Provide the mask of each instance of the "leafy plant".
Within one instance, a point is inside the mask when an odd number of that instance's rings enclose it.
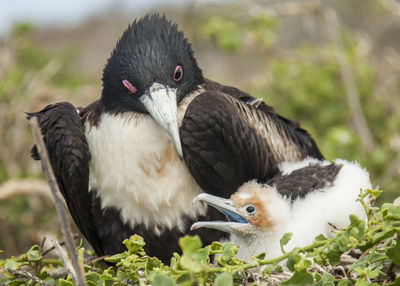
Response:
[[[154,285],[228,285],[248,283],[251,278],[256,285],[277,277],[284,272],[288,274],[281,280],[281,285],[378,285],[382,284],[399,285],[400,245],[397,240],[400,233],[400,206],[386,203],[379,208],[372,206],[370,202],[375,200],[382,192],[377,190],[367,190],[361,192],[359,200],[364,206],[368,219],[364,221],[353,215],[350,216],[350,225],[342,230],[337,230],[333,239],[319,235],[312,244],[301,248],[296,248],[276,258],[265,259],[265,254],[261,254],[246,262],[235,257],[238,248],[231,243],[223,245],[216,242],[203,248],[199,236],[186,236],[178,240],[183,254],[174,253],[170,265],[166,265],[156,258],[147,256],[142,247],[146,244],[140,236],[135,235],[123,242],[128,250],[124,252],[103,259],[108,263],[112,263],[112,266],[97,262],[91,264],[87,258],[84,266],[87,285],[146,285],[150,283]],[[26,254],[0,261],[2,271],[0,282],[9,285],[21,285],[33,282],[45,284],[74,285],[71,276],[66,274],[64,278],[54,278],[54,270],[64,266],[60,259],[46,259],[39,250],[39,246],[35,245]],[[285,234],[281,240],[282,251],[290,239],[292,234]],[[80,246],[77,250],[83,265],[85,250]],[[210,262],[213,255],[214,263]]]

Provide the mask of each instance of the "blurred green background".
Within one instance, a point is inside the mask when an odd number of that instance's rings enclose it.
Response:
[[[195,55],[206,76],[221,83],[238,87],[257,97],[261,97],[279,113],[297,121],[313,135],[325,157],[329,160],[340,158],[357,161],[369,170],[374,185],[384,190],[380,203],[399,197],[400,184],[400,3],[393,0],[339,0],[313,1],[252,1],[199,3],[195,1],[188,1],[183,5],[167,7],[166,3],[149,11],[161,11],[176,22],[193,44]],[[36,111],[51,103],[67,100],[77,106],[85,106],[100,96],[102,69],[117,39],[132,20],[146,13],[133,16],[116,9],[110,9],[88,19],[76,26],[36,26],[26,22],[15,25],[10,35],[0,38],[0,249],[5,250],[1,256],[6,257],[26,251],[32,243],[40,243],[42,237],[58,237],[58,221],[39,163],[30,160],[30,151],[33,141],[24,112]]]

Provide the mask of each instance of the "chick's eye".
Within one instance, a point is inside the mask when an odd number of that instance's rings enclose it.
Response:
[[[255,214],[257,210],[255,206],[251,204],[245,206],[245,210],[247,213],[248,214],[253,215],[251,214]]]
[[[176,66],[173,77],[173,80],[177,82],[181,80],[183,76],[183,70],[182,66],[178,65],[179,66]]]
[[[137,88],[131,84],[128,80],[124,79],[125,80],[122,80],[123,85],[128,89],[130,94],[133,94],[137,92]]]

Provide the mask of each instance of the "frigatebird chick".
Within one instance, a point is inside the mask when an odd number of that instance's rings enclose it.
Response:
[[[315,237],[320,234],[329,237],[333,236],[332,227],[329,223],[341,229],[349,224],[349,215],[354,214],[361,218],[366,218],[365,212],[361,204],[357,199],[361,189],[371,188],[371,185],[368,172],[356,163],[351,163],[340,159],[332,163],[310,159],[297,163],[285,163],[280,165],[280,173],[263,185],[252,180],[244,184],[229,199],[225,199],[204,193],[197,196],[194,201],[203,201],[223,213],[227,217],[228,221],[195,222],[190,229],[208,228],[220,230],[230,234],[230,240],[240,247],[238,257],[247,261],[253,256],[266,251],[268,259],[282,255],[279,242],[283,234],[289,232],[293,233],[292,238],[286,246],[284,250],[289,251],[295,247],[302,247],[312,243]]]

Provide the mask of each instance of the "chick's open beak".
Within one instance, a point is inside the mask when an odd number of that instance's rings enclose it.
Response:
[[[219,230],[230,233],[235,232],[242,226],[249,223],[240,213],[235,206],[231,200],[222,198],[208,194],[203,193],[197,196],[196,196],[193,202],[202,201],[217,209],[227,217],[229,221],[228,222],[224,221],[202,222],[196,222],[191,226],[191,230],[202,228],[210,228]]]

